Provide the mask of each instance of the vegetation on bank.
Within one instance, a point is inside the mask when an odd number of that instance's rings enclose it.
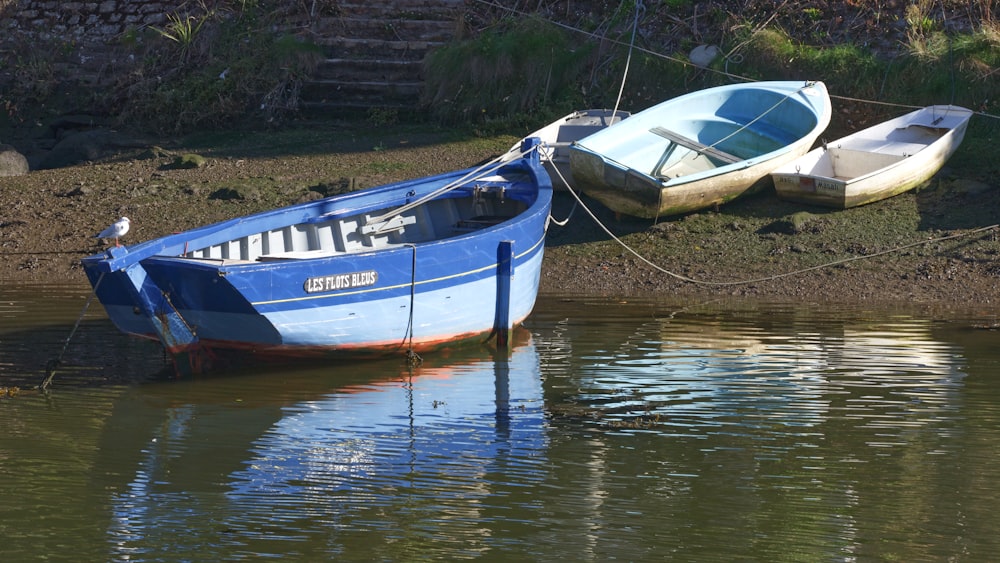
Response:
[[[973,121],[956,162],[980,179],[995,178],[1000,169],[992,155],[1000,127],[1000,21],[997,3],[982,2],[960,31],[953,31],[937,7],[947,4],[921,0],[908,4],[892,27],[899,38],[896,44],[875,43],[866,36],[834,42],[820,30],[825,18],[844,19],[833,7],[839,3],[784,2],[776,12],[757,12],[759,23],[742,14],[755,12],[739,6],[714,3],[679,26],[689,33],[676,37],[658,34],[665,18],[641,13],[637,20],[629,16],[634,3],[624,2],[603,21],[581,21],[576,28],[537,18],[499,17],[474,38],[436,51],[430,56],[425,102],[431,114],[444,123],[474,122],[488,130],[527,132],[572,110],[587,107],[616,107],[636,111],[689,91],[741,80],[823,80],[828,86],[837,111],[827,136],[835,137],[901,113],[901,108],[948,103],[967,107],[983,115]],[[687,54],[700,45],[717,46],[719,54],[707,67],[692,63]],[[666,10],[690,8],[693,3],[673,0]],[[798,37],[788,32],[788,26],[800,32]]]
[[[470,2],[466,37],[434,52],[426,62],[425,110],[405,118],[485,133],[526,133],[576,108],[617,106],[634,112],[681,93],[738,80],[779,79],[821,80],[827,83],[839,111],[831,125],[831,136],[898,112],[898,107],[951,102],[994,117],[1000,114],[1000,1],[962,2],[947,0],[878,3],[840,2],[743,0],[736,2],[673,0],[617,3],[541,1],[531,16],[487,2]],[[89,97],[59,98],[67,90],[59,87],[58,62],[72,54],[72,45],[29,46],[0,64],[15,80],[0,101],[10,121],[32,117],[30,107],[69,112],[92,108],[134,129],[172,134],[238,125],[249,119],[273,125],[298,115],[299,89],[323,56],[319,47],[282,25],[282,3],[271,0],[242,0],[186,4],[160,27],[134,30],[121,37],[117,46],[136,63],[113,70],[105,91],[91,91]],[[978,167],[977,178],[995,178],[999,171],[991,150],[1000,122],[986,117],[974,119],[957,161],[964,166]],[[718,46],[719,56],[706,66],[693,65],[688,56],[698,45]],[[398,118],[395,113],[374,108],[367,117],[376,126]]]

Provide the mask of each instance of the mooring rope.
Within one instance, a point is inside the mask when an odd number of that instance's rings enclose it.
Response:
[[[174,313],[183,325],[186,330],[197,340],[197,333],[194,327],[192,327],[173,304],[171,299],[169,293],[165,291],[161,291],[162,296],[166,302],[174,312]]]
[[[480,179],[498,170],[507,163],[523,157],[538,149],[538,144],[526,150],[508,151],[473,169],[461,177],[414,201],[394,209],[377,217],[368,220],[365,224],[370,225],[385,221],[393,217],[410,210],[462,186],[471,181]]]
[[[635,12],[630,42],[624,70],[616,102],[611,115],[612,120],[617,116],[618,110],[623,94],[632,56],[639,20],[640,12],[645,11],[645,6],[641,0],[636,0]]]
[[[567,225],[569,221],[573,216],[577,207],[577,202],[573,202],[575,203],[569,212],[566,218],[560,221],[554,218],[550,212],[548,219],[547,218],[546,232],[548,228],[548,224],[553,223],[561,227],[563,227]]]
[[[39,390],[45,391],[49,388],[56,372],[56,368],[61,364],[62,359],[68,348],[70,342],[97,293],[99,287],[106,274],[102,272],[94,286],[92,291],[86,302],[71,331],[64,343],[61,351],[55,359],[48,362],[45,377],[38,387]]]
[[[850,257],[806,268],[763,277],[743,280],[721,282],[717,281],[699,280],[670,271],[656,264],[639,253],[619,238],[590,210],[577,193],[570,185],[566,183],[568,190],[576,201],[573,207],[580,206],[600,228],[624,249],[655,270],[684,282],[701,285],[716,286],[732,286],[766,282],[860,260],[873,258],[914,247],[973,235],[1000,228],[1000,224],[996,224],[971,230],[961,233],[914,242],[882,251],[867,255]],[[560,171],[556,170],[557,174],[565,181]]]

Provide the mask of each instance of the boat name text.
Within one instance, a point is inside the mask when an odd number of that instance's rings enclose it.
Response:
[[[305,293],[316,293],[342,290],[375,285],[378,280],[378,272],[371,270],[334,275],[313,277],[306,279],[304,286]]]

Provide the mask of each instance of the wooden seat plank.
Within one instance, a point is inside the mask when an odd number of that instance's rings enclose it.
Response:
[[[734,163],[745,160],[736,156],[699,142],[659,126],[650,129],[651,132],[667,139],[677,144],[727,163]]]

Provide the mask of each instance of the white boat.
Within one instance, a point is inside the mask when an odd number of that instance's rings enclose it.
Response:
[[[831,120],[831,106],[826,87],[822,82],[774,81],[725,85],[685,94],[654,106],[572,144],[570,148],[570,163],[574,180],[584,192],[617,213],[648,218],[680,214],[711,207],[770,186],[769,173],[781,165],[806,153]]]
[[[963,140],[972,111],[966,108],[950,105],[935,105],[920,109],[828,143],[775,170],[771,174],[777,195],[784,200],[842,208],[849,208],[881,200],[910,190],[927,182],[948,160]]]
[[[550,176],[553,189],[564,190],[569,186],[575,188],[569,164],[569,145],[629,117],[630,113],[624,110],[598,109],[588,109],[575,111],[530,134],[526,138],[539,138],[542,144],[539,150],[542,162]],[[507,154],[511,159],[519,157],[522,140],[512,146]]]

